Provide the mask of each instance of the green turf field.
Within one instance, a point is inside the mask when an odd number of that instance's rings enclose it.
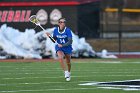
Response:
[[[70,82],[66,82],[62,71],[60,67],[58,62],[0,62],[0,93],[140,93],[140,84],[136,86],[138,88],[134,88],[131,86],[115,86],[97,85],[95,84],[91,85],[83,85],[89,83],[90,84],[92,83],[105,82],[119,81],[126,80],[140,80],[140,60],[138,59],[80,59],[82,60],[77,59],[73,59],[72,62],[72,74],[71,72],[72,77]]]

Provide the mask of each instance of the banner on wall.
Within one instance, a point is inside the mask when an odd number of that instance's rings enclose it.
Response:
[[[77,17],[77,13],[76,6],[50,6],[52,7],[48,6],[42,6],[38,7],[34,6],[24,7],[25,6],[17,7],[11,7],[5,6],[7,7],[0,7],[0,25],[4,24],[8,24],[7,25],[20,30],[21,31],[25,31],[26,28],[31,29],[29,28],[35,28],[35,29],[36,31],[40,31],[41,29],[38,27],[36,27],[36,29],[34,24],[30,22],[29,21],[29,17],[32,15],[37,15],[37,17],[40,21],[42,26],[45,28],[49,28],[57,25],[57,20],[62,17],[65,17],[66,18],[68,22],[67,25],[69,26],[75,31],[77,30],[76,23]]]

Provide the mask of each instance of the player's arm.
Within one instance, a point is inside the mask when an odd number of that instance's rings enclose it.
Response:
[[[62,44],[62,47],[64,47],[72,44],[72,38],[70,36],[68,39],[68,42],[64,44]]]
[[[72,44],[72,34],[70,29],[69,28],[67,32],[68,38],[68,42],[67,42],[64,44],[62,44],[62,47],[64,47]]]

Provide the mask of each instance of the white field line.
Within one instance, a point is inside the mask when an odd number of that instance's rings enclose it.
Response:
[[[140,64],[140,61],[131,62],[127,62],[117,61],[101,61],[97,62],[97,61],[94,62],[94,59],[93,62],[72,62],[72,64],[77,63],[125,63],[133,64],[137,63]],[[47,65],[45,66],[40,66],[38,67],[47,68],[56,69],[58,68],[54,68],[54,66]],[[12,68],[10,67],[14,68],[18,66],[9,66],[3,65],[5,66],[0,66],[1,67],[6,67],[9,68],[7,67]],[[23,66],[26,68],[32,68],[34,66]],[[60,69],[59,67],[58,69]]]
[[[94,62],[94,59],[93,62],[74,62],[72,63],[76,63],[124,63],[120,61],[96,61]]]
[[[0,86],[4,86],[15,85],[32,85],[45,84],[50,84],[61,83],[59,84],[64,83],[68,83],[66,82],[38,82],[32,83],[26,82],[24,83],[14,83],[2,84],[1,82]],[[136,81],[140,80],[140,79],[137,79],[133,80],[125,80],[128,81]],[[78,81],[81,82],[92,82],[91,85],[92,83],[93,85],[93,81]],[[77,82],[68,82],[71,83],[79,83]],[[120,81],[115,81],[118,82],[122,82]],[[94,83],[97,84],[97,82]],[[106,83],[104,82],[103,82],[101,83]],[[112,84],[112,86],[113,86],[113,85]],[[115,84],[115,86],[116,86],[116,85]]]
[[[35,75],[40,74],[38,75],[43,74],[48,74],[48,72],[50,73],[54,73],[52,74],[57,73],[61,71],[49,71],[48,70],[44,72],[32,73],[28,72],[30,73],[27,72],[23,73],[12,73],[14,72],[10,73],[1,73],[0,75],[14,75],[12,74],[21,75]],[[103,72],[97,71],[91,71],[93,72],[89,71],[81,71],[84,72],[97,73],[103,74],[107,73],[107,74],[111,73],[109,74],[117,74],[115,73],[124,74],[122,73],[128,74],[126,73],[130,74],[134,73],[138,73],[140,72],[133,71],[129,72],[131,71],[127,72],[121,72],[123,71],[119,72],[114,72],[102,71]],[[73,70],[75,71],[71,71],[74,72],[82,72],[79,70]]]
[[[12,93],[21,92],[39,92],[52,91],[66,91],[79,90],[93,90],[98,88],[71,88],[65,89],[61,88],[59,89],[47,89],[33,90],[9,90],[5,91],[7,90],[3,91],[0,91],[0,93],[11,93],[14,92]]]
[[[22,67],[16,66],[11,68],[21,69],[46,69],[46,68],[54,70],[55,69],[62,69],[59,67],[55,68],[57,67],[53,68],[55,67],[33,67],[35,66],[29,67]],[[11,67],[4,67],[6,68],[10,68]]]
[[[108,70],[113,71],[115,71],[122,72],[120,71],[125,72],[130,72],[130,69],[127,69],[123,68],[125,69],[111,68],[107,68],[103,71],[108,71]],[[41,70],[37,70],[36,68],[37,72],[43,73],[42,72],[44,73],[47,72],[45,73],[50,72],[55,72],[62,71],[62,69],[58,70],[60,69],[54,70],[47,70],[49,69]],[[105,67],[98,67],[100,68],[96,68],[96,71],[94,68],[94,71],[98,72],[102,71],[102,69]],[[26,74],[27,72],[27,74],[31,72],[31,70],[25,69],[26,70],[21,70],[19,71],[23,71],[23,75],[25,71]],[[131,69],[131,72],[139,72],[140,70],[140,69]],[[12,72],[14,71],[18,71],[16,69],[14,70],[10,69],[9,71],[9,69],[5,71],[10,72],[14,73]],[[72,70],[72,72],[81,72],[80,68],[79,70]],[[82,72],[91,72],[91,70],[82,70]],[[3,72],[2,69],[0,72]],[[1,74],[0,73],[0,75],[1,75]]]
[[[46,69],[42,70],[34,69],[29,69],[31,70],[27,69],[23,70],[22,68],[22,70],[20,69],[19,71],[23,71],[24,72],[28,71],[29,72],[33,70],[36,71],[45,72],[50,71],[50,72],[54,71],[54,72],[58,71],[63,71],[61,69],[59,70],[58,69],[54,70],[50,70]],[[13,69],[9,69],[5,71],[13,72],[11,71],[17,71],[17,69],[11,70]],[[4,71],[0,71],[1,72],[2,72]]]
[[[12,70],[14,69],[9,69],[5,71],[29,71],[29,72],[33,70],[36,71],[42,71],[40,72],[45,71],[46,72],[47,71],[51,71],[49,72],[56,71],[63,71],[61,70],[50,70],[46,69],[42,70],[34,69],[29,69],[31,70],[27,69],[23,70],[24,69],[20,70],[22,69],[18,70],[16,69]],[[2,71],[0,71],[0,72],[4,72]]]
[[[20,75],[35,75],[39,74],[37,75],[44,74],[48,74],[48,71],[44,71],[46,72],[33,73],[4,73],[0,74],[1,75],[15,75],[13,74]],[[55,71],[50,71],[49,73],[55,74],[53,73],[59,73]]]
[[[29,70],[41,70],[39,69],[44,70],[46,70],[46,68],[52,70],[58,70],[62,68],[56,68],[52,67],[52,68],[45,67],[33,68],[34,67],[28,68],[24,68],[26,67],[22,68],[21,67],[19,68],[15,67],[11,67],[15,70],[20,69],[24,70],[28,69]],[[12,68],[2,67],[5,68],[10,69]]]
[[[138,63],[139,65],[140,62],[130,62],[133,63]]]
[[[93,75],[87,76],[89,75],[83,76],[70,76],[73,77],[78,77],[76,78],[80,77],[78,78],[83,78],[86,77],[84,78],[88,77],[86,78],[91,77],[106,77],[104,76],[109,77],[123,77],[121,76],[125,77],[123,76],[128,77],[140,76],[140,75],[134,75],[130,74],[132,75]],[[48,78],[64,78],[64,76],[58,76],[56,77],[28,77],[14,78],[2,78],[0,79],[6,80],[17,79],[15,80],[24,79],[37,79],[42,78],[40,79],[45,78],[43,79]]]
[[[44,67],[40,66],[39,67],[39,68],[31,68],[34,66],[24,66],[24,68],[20,68],[22,67],[18,68],[17,66],[0,66],[0,68],[3,67],[9,68],[20,69],[27,70],[25,69],[32,70],[41,70],[39,69],[44,70],[46,70],[47,67],[47,69],[56,70],[56,69],[59,70],[60,69],[61,71],[61,68],[54,68],[54,66],[42,66]],[[114,61],[109,61],[105,62],[107,61],[103,62],[102,61],[100,62],[73,62],[76,63],[123,63],[136,64],[134,63],[139,64],[140,62],[128,62]],[[100,68],[105,68],[103,67],[97,67]],[[41,67],[42,68],[40,68],[40,67]]]
[[[73,62],[76,63],[120,63],[124,64],[122,63],[127,64],[140,64],[140,61],[133,62],[129,62],[117,61],[97,61],[99,62],[95,61],[96,62],[92,61],[94,62]]]
[[[108,69],[110,69],[110,71],[116,70],[115,71],[117,70],[118,71],[123,71],[123,72],[128,70],[129,71],[130,71],[129,67],[128,69],[124,68],[120,69],[112,67],[108,67],[108,68],[104,67],[97,67],[95,68],[97,69],[93,68],[94,71],[102,71],[102,69],[104,69],[108,71]],[[46,69],[28,69],[24,68],[24,69],[21,68],[19,69],[18,70],[23,71],[29,71],[29,72],[33,70],[42,71],[40,72],[52,71],[53,73],[53,71],[57,72],[58,71],[62,71],[62,69],[61,68],[57,69],[48,69],[50,68]],[[11,71],[9,72],[14,71],[18,71],[16,70],[18,69],[8,69],[5,71]],[[131,71],[140,71],[140,69],[131,69]],[[72,68],[72,71],[81,71],[81,69],[73,70]],[[90,71],[91,73],[91,70],[86,70],[82,69],[82,71]],[[4,72],[2,71],[0,71],[0,72]]]
[[[129,63],[131,64],[136,63],[140,63],[140,61],[130,62],[116,61],[111,60],[113,61],[97,61],[99,62],[96,61],[94,62],[94,59],[93,62],[72,62],[72,64],[77,63]],[[9,65],[3,65],[5,66],[0,66],[1,67],[17,67],[17,65],[7,66]],[[54,66],[47,65],[45,66],[38,66],[41,67],[53,68]],[[23,66],[26,68],[32,68],[34,66]]]
[[[114,63],[121,63],[124,64],[122,63],[127,64],[140,64],[140,62],[135,61],[137,62],[128,62],[116,61],[94,61],[93,59],[93,62],[72,62],[75,63],[92,63],[90,64],[94,63],[92,64],[97,63],[109,63],[107,64]]]
[[[129,82],[129,81],[140,81],[140,79],[133,79],[134,80],[108,81],[108,82],[122,82],[122,81],[126,81]],[[107,83],[107,82],[97,82],[97,81],[79,81],[79,82],[89,82],[89,83],[92,82],[93,84],[96,83],[97,84],[97,83]],[[93,83],[93,82],[95,82]]]
[[[94,73],[107,74],[129,74],[140,73],[138,72],[134,72],[136,71],[131,72],[133,71],[129,72],[131,71],[127,72],[109,72],[105,71],[107,72],[91,72],[89,73]]]
[[[64,84],[68,82],[37,82],[33,83],[25,82],[27,83],[12,83],[4,84],[0,84],[0,86],[8,86],[13,85],[11,86],[16,85],[34,85],[47,84],[55,84],[58,83],[56,84],[61,83],[59,84],[63,83],[61,84],[65,83]],[[79,83],[77,82],[69,82],[70,83]]]
[[[59,68],[54,67],[48,68],[50,67],[40,67],[36,68],[30,67],[31,68],[22,67],[24,68],[20,67],[16,66],[17,67],[7,67],[9,68],[5,67],[0,67],[0,69],[3,68],[15,70],[48,70],[46,69],[53,70],[61,70],[60,66]]]
[[[130,88],[132,87],[128,88],[126,88],[122,87],[124,88],[118,87],[98,87],[96,88],[108,89],[114,89],[119,90],[117,89],[127,91],[134,91],[132,90],[139,91],[140,89],[140,88]]]
[[[0,67],[17,67],[19,65],[11,65],[5,64],[7,65],[0,65]],[[54,66],[50,64],[48,65],[39,65],[39,67],[51,67],[49,68],[54,67]],[[26,65],[24,66],[23,64],[22,67],[32,68],[31,67],[33,66]],[[13,64],[14,64],[14,63],[13,62]],[[20,64],[20,63],[19,62],[19,64]]]
[[[19,80],[17,79],[34,79],[45,78],[43,79],[48,78],[64,78],[64,76],[59,76],[55,77],[28,77],[16,78],[1,78],[5,80],[15,79]]]

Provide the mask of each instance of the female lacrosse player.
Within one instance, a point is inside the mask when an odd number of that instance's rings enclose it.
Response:
[[[64,71],[64,73],[66,81],[70,81],[71,77],[70,78],[71,64],[70,60],[71,62],[72,47],[72,35],[71,31],[68,27],[67,28],[65,24],[66,22],[65,18],[60,18],[58,21],[58,27],[55,28],[53,33],[53,37],[56,41],[58,43],[55,47],[56,52],[58,56],[59,61],[61,66]],[[65,56],[66,64],[65,66],[64,58]]]

